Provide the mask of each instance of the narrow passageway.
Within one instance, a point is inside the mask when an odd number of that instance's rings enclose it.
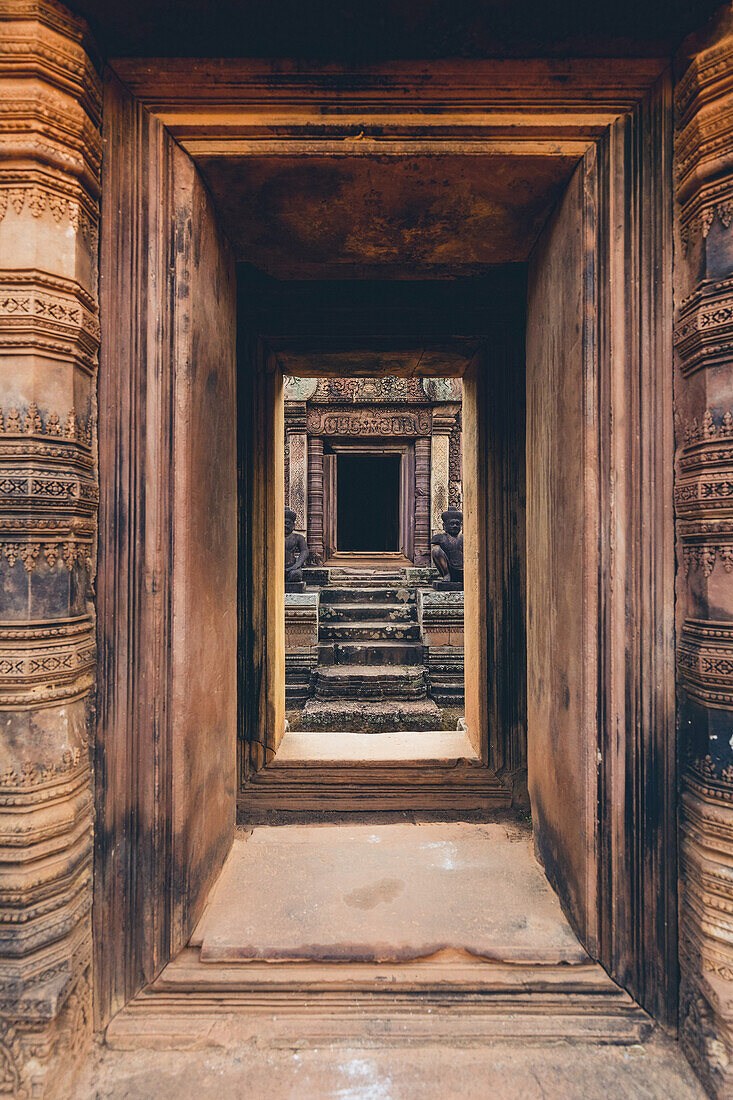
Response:
[[[582,948],[533,854],[530,823],[505,812],[484,820],[441,821],[403,812],[384,824],[375,819],[327,824],[267,825],[240,831],[188,947],[110,1023],[106,1040],[114,1047],[146,1045],[184,1049],[195,1034],[216,1045],[261,1040],[272,1046],[386,1046],[436,1042],[461,1045],[532,1036],[537,1042],[571,1038],[581,1042],[639,1043],[652,1035],[652,1021]]]
[[[272,826],[241,829],[188,948],[113,1021],[78,1095],[101,1100],[147,1100],[153,1083],[157,1100],[194,1094],[202,1100],[267,1095],[275,1099],[308,1096],[354,1100],[442,1100],[447,1097],[529,1100],[561,1096],[568,1100],[703,1100],[704,1094],[684,1058],[581,947],[534,856],[529,821],[504,813],[491,820],[441,822],[414,814],[392,815],[392,820]]]
[[[423,960],[445,950],[463,953],[468,958],[508,962],[583,964],[589,962],[532,852],[529,824],[506,821],[480,824],[466,822],[257,827],[247,838],[237,839],[190,946],[200,948],[202,962],[266,959],[301,961],[401,962]]]

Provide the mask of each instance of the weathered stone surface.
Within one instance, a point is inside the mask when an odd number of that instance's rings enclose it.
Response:
[[[63,1097],[72,1094],[72,1080],[91,1038],[92,791],[89,696],[94,684],[96,659],[93,596],[97,500],[96,429],[96,380],[100,334],[97,303],[97,269],[101,91],[85,24],[60,5],[40,0],[26,4],[0,3],[0,352],[0,844],[0,1091],[16,1096]]]
[[[312,677],[313,698],[308,701],[298,722],[300,728],[318,730],[359,730],[370,733],[403,729],[420,730],[442,728],[442,719],[437,706],[428,696],[414,585],[402,584],[383,585],[379,571],[366,571],[362,578],[357,571],[347,577],[348,586],[333,586],[321,591],[318,627],[319,661]],[[400,573],[391,578],[398,582],[405,579]]]
[[[319,592],[296,593],[285,591],[285,679],[286,707],[303,706],[311,694],[311,686],[312,676],[318,662],[319,606]]]
[[[202,961],[219,962],[239,959],[389,961],[423,958],[450,947],[475,956],[509,961],[550,960],[571,963],[587,960],[533,854],[530,830],[498,824],[459,824],[383,825],[259,828],[245,841],[236,842],[192,944],[201,947]],[[291,898],[300,899],[295,913]]]
[[[464,678],[464,591],[438,591],[431,589],[419,589],[417,597],[418,617],[422,641],[425,647],[425,657],[431,696],[441,705],[461,705],[465,697]]]
[[[232,1035],[219,1049],[122,1051],[99,1047],[79,1087],[78,1100],[148,1100],[153,1092],[158,1100],[177,1100],[187,1091],[204,1100],[236,1100],[243,1095],[355,1097],[388,1096],[400,1099],[418,1095],[422,1100],[444,1100],[448,1081],[452,1092],[466,1100],[485,1100],[486,1095],[508,1100],[545,1100],[561,1096],[566,1100],[653,1100],[705,1100],[705,1094],[676,1046],[659,1033],[642,1044],[615,1046],[606,1043],[558,1041],[547,1043],[494,1040],[463,1048],[449,1042],[389,1048],[388,1040],[350,1047],[321,1040],[297,1049],[262,1049],[260,1043],[238,1043]],[[386,1017],[385,1033],[394,1034],[403,1017],[397,1013]]]
[[[676,89],[676,210],[675,297],[678,305],[674,333],[677,466],[675,488],[678,546],[677,601],[677,673],[679,688],[680,755],[684,762],[680,850],[680,1034],[684,1050],[714,1096],[722,1098],[733,1094],[733,957],[730,916],[733,887],[733,750],[733,580],[733,498],[730,491],[733,460],[733,235],[730,226],[733,209],[733,174],[722,152],[733,143],[733,35],[713,26],[706,39],[689,43],[682,56],[687,67]]]

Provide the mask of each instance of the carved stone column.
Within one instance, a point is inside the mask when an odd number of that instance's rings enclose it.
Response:
[[[323,463],[324,447],[322,438],[311,436],[308,440],[308,492],[309,506],[307,539],[310,551],[322,559],[324,549],[323,482],[324,478]]]
[[[305,535],[307,531],[308,515],[308,443],[305,424],[306,416],[306,401],[292,401],[285,399],[286,452],[287,456],[286,477],[286,503],[296,514],[296,530]]]
[[[733,225],[733,35],[689,47],[687,68],[676,89],[675,177],[677,237],[675,279],[676,508],[678,547],[677,617],[677,668],[679,692],[679,725],[683,771],[680,850],[680,1037],[686,1053],[715,1097],[733,1097]]]
[[[450,469],[450,447],[451,435],[456,425],[456,409],[450,406],[438,406],[433,409],[431,448],[431,534],[442,529],[441,513],[449,507]]]
[[[101,95],[84,24],[62,7],[47,0],[0,0],[0,399],[0,911],[0,1092],[37,1097],[73,1095],[70,1074],[86,1050],[91,1035],[91,921],[92,783],[89,748],[89,696],[95,669],[93,592],[97,495],[95,411],[95,381],[99,335],[96,287]]]
[[[414,544],[415,566],[430,566],[430,539],[432,533],[430,527],[430,460],[431,442],[429,437],[418,437],[415,441],[415,521]]]

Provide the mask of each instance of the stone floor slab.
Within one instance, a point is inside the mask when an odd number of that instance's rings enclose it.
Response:
[[[248,839],[236,841],[191,945],[200,946],[202,962],[252,959],[297,960],[398,961],[423,958],[449,948],[481,957],[511,961],[577,962],[587,959],[533,855],[530,828],[506,823],[472,824],[464,823],[257,827]]]
[[[174,1100],[194,1096],[199,1100],[227,1100],[266,1097],[270,1100],[428,1100],[486,1100],[658,1100],[704,1100],[705,1094],[677,1047],[661,1036],[642,1045],[618,1048],[602,1045],[558,1043],[537,1045],[498,1042],[479,1049],[458,1049],[442,1046],[422,1046],[412,1049],[372,1050],[261,1050],[254,1044],[215,1051],[171,1052],[115,1052],[100,1046],[90,1062],[76,1094],[78,1100]]]

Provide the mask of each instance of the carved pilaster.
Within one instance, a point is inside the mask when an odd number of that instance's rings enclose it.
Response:
[[[414,543],[415,565],[420,566],[430,564],[430,455],[431,443],[430,438],[420,437],[415,440],[415,524]]]
[[[97,309],[97,249],[101,92],[84,23],[50,0],[0,0],[0,471],[0,832],[0,1089],[34,1097],[71,1095],[70,1076],[89,1043],[91,1032],[91,891],[92,791],[89,746],[89,694],[94,681],[95,655],[92,591],[97,508],[96,439],[96,375],[99,332]]]
[[[324,521],[323,506],[324,500],[323,439],[311,436],[308,440],[308,525],[307,540],[311,553],[321,559],[324,553]]]
[[[431,451],[431,524],[432,532],[442,530],[441,514],[449,507],[450,473],[450,454],[451,436],[456,424],[457,410],[451,406],[439,406],[433,409]]]
[[[285,422],[286,444],[285,495],[286,505],[296,512],[296,530],[305,535],[307,531],[308,503],[308,470],[306,422],[306,402],[285,399]]]
[[[733,37],[727,36],[693,54],[676,90],[675,181],[677,246],[675,273],[676,464],[675,497],[678,545],[677,614],[677,670],[683,787],[680,821],[680,1036],[685,1052],[715,1097],[733,1097],[733,719],[733,226]]]
[[[461,509],[463,504],[462,465],[462,444],[461,417],[459,412],[456,417],[456,421],[451,431],[449,450],[449,507]]]

